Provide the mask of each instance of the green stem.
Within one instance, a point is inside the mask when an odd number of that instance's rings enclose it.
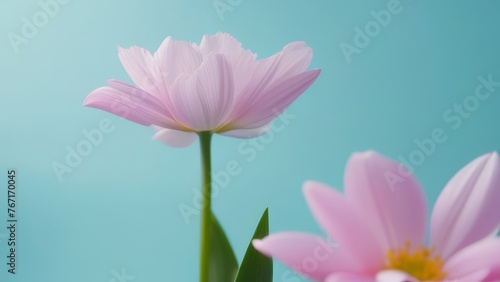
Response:
[[[212,214],[211,209],[211,140],[212,132],[200,132],[199,135],[200,139],[200,143],[202,163],[202,199],[201,224],[200,259],[200,282],[208,282],[209,276],[209,265],[210,243],[210,238],[211,218]]]

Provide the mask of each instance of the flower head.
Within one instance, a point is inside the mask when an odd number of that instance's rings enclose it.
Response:
[[[255,240],[254,245],[258,250],[281,261],[302,274],[318,281],[334,282],[347,281],[413,282],[418,281],[444,281],[483,282],[500,280],[500,238],[494,236],[500,226],[500,158],[496,152],[479,157],[460,170],[448,183],[437,200],[431,216],[429,242],[425,244],[425,235],[427,212],[424,194],[417,180],[402,166],[374,152],[353,154],[348,163],[345,174],[345,196],[323,184],[315,182],[304,183],[304,192],[309,206],[315,218],[325,231],[336,243],[336,249],[320,237],[300,232],[288,232],[273,234],[261,240]]]
[[[255,54],[242,48],[240,43],[228,34],[218,33],[213,36],[204,36],[200,45],[174,40],[168,36],[154,54],[140,47],[119,48],[119,57],[124,67],[136,86],[132,86],[116,80],[109,81],[109,86],[99,88],[90,93],[83,105],[104,110],[137,123],[155,128],[157,132],[154,138],[173,146],[180,147],[189,145],[196,140],[196,133],[206,131],[241,138],[253,138],[269,131],[269,123],[280,114],[314,82],[320,73],[320,69],[308,70],[312,57],[312,50],[303,42],[294,42],[287,45],[278,53],[268,58],[257,60]]]

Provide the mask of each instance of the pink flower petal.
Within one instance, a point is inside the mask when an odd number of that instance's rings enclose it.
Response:
[[[278,84],[286,80],[299,75],[306,71],[312,59],[312,50],[303,42],[294,42],[287,45],[278,53],[266,59],[259,60],[255,68],[247,85],[237,97],[233,111],[233,116],[241,117],[241,113],[246,112],[246,109],[256,104],[264,104],[269,97],[266,96],[275,94],[269,89],[276,88]],[[305,90],[304,89],[299,95]]]
[[[354,267],[348,254],[339,249],[334,249],[325,241],[321,238],[310,234],[294,232],[287,232],[285,233],[279,233],[268,236],[261,240],[254,240],[253,245],[257,250],[282,262],[289,267],[305,276],[322,282],[329,274],[339,271],[353,272]]]
[[[259,97],[255,97],[254,102],[249,103],[238,111],[233,110],[230,116],[231,122],[226,126],[229,128],[253,128],[262,126],[269,123],[277,117],[314,82],[321,72],[319,69],[312,70],[302,73],[283,81],[275,86]]]
[[[463,281],[464,282],[471,281],[478,282],[476,281],[487,282],[500,282],[500,280],[494,280],[496,281],[490,280],[486,280],[489,274],[489,271],[485,269],[481,269],[481,270],[476,271],[461,277],[460,279],[447,279],[442,282],[459,282]]]
[[[162,78],[167,86],[167,90],[171,93],[171,89],[174,85],[177,78],[184,75],[191,75],[198,69],[202,62],[202,55],[186,41],[173,40],[171,37],[167,37],[154,55],[154,59]]]
[[[262,127],[251,129],[240,129],[228,131],[220,133],[222,135],[237,138],[241,138],[245,139],[257,137],[262,135],[268,132],[271,128],[272,127],[268,124]]]
[[[324,282],[376,282],[374,278],[354,273],[344,273],[340,272],[342,273],[336,273],[329,276],[327,278]]]
[[[162,93],[161,89],[157,85],[156,67],[154,63],[153,57],[148,50],[135,46],[127,49],[119,47],[119,56],[121,63],[135,84],[142,89],[159,97]]]
[[[462,169],[450,180],[436,202],[431,219],[431,245],[436,247],[438,252],[446,259],[462,248],[493,233],[500,224],[500,160],[499,155],[495,152],[477,158]]]
[[[148,126],[154,124],[174,129],[180,129],[179,125],[171,119],[167,112],[156,98],[140,89],[117,81],[109,81],[111,87],[102,87],[95,90],[89,94],[84,102],[84,106],[88,106],[106,111],[131,121]]]
[[[421,247],[424,241],[426,222],[426,203],[423,192],[418,182],[413,176],[401,175],[401,169],[400,165],[372,151],[352,155],[347,165],[345,173],[345,191],[347,198],[363,212],[362,216],[370,226],[374,237],[378,240],[381,247],[386,250],[403,246],[409,241],[413,247]],[[399,180],[396,184],[394,178]]]
[[[394,270],[386,270],[379,272],[376,276],[376,281],[379,282],[419,282],[419,280],[406,273],[402,271]]]
[[[307,46],[304,42],[292,42],[284,47],[280,52],[268,58],[264,59],[258,61],[258,64],[252,75],[251,82],[245,90],[245,95],[258,96],[269,88],[273,87],[275,84],[306,71],[311,62],[313,54],[312,49]]]
[[[371,231],[365,223],[360,213],[343,197],[338,192],[323,184],[315,182],[309,181],[304,184],[304,193],[309,206],[316,219],[333,240],[339,244],[340,248],[345,248],[346,252],[350,253],[359,263],[365,274],[372,274],[376,273],[384,262],[385,250],[382,250],[373,236]]]
[[[190,146],[198,137],[196,133],[176,130],[167,129],[165,128],[155,127],[155,129],[158,132],[153,136],[153,140],[159,141],[173,147],[179,148],[184,147]]]
[[[455,279],[458,281],[497,281],[494,279],[500,279],[500,238],[487,238],[472,244],[462,250],[455,253],[446,263],[443,270],[448,274],[448,279]],[[480,280],[467,280],[463,277],[479,276],[487,272],[487,276]]]
[[[219,54],[215,54],[206,58],[201,65],[199,69],[191,75],[187,75],[178,79],[175,84],[172,99],[173,105],[176,109],[175,118],[178,122],[195,131],[214,130],[227,115],[232,105],[233,93],[233,80],[231,71],[224,56]]]
[[[243,49],[240,42],[230,35],[226,33],[221,33],[219,32],[214,35],[204,35],[199,47],[201,53],[205,58],[211,54],[223,54],[226,58],[233,71],[234,83],[234,92],[237,96],[244,89],[248,83],[257,64],[256,57],[251,51]]]
[[[207,131],[242,138],[251,138],[265,133],[268,129],[267,125],[287,108],[319,76],[319,70],[305,72],[312,60],[312,50],[303,42],[290,43],[278,53],[268,58],[258,61],[255,54],[242,48],[241,43],[227,33],[218,33],[212,36],[204,36],[200,45],[174,40],[170,37],[166,38],[154,54],[142,48],[135,46],[126,49],[119,47],[119,57],[124,67],[137,86],[136,88],[116,81],[110,88],[102,88],[93,92],[86,101],[87,105],[106,110],[144,125],[154,124],[166,128],[184,131]],[[144,92],[155,99],[156,106],[152,105],[153,99],[145,98]]]

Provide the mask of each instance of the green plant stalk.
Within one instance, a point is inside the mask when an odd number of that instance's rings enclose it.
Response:
[[[208,282],[209,276],[209,263],[210,249],[211,215],[212,217],[211,208],[211,187],[212,183],[211,178],[211,142],[212,132],[199,132],[201,154],[202,174],[202,205],[201,216],[200,261],[200,282]]]

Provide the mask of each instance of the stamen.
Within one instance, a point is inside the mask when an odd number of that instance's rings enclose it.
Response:
[[[442,271],[443,267],[443,263],[439,255],[434,255],[435,250],[434,248],[428,249],[423,246],[412,251],[410,242],[407,242],[403,248],[398,248],[388,251],[387,256],[387,262],[384,268],[386,269],[401,270],[421,281],[438,281],[446,278],[447,274]]]

